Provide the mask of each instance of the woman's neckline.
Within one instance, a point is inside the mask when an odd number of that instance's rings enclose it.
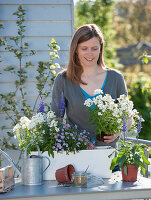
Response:
[[[107,69],[105,79],[101,88],[96,88],[99,89],[103,90],[106,84],[108,75],[108,71]],[[96,96],[97,95],[92,95],[88,94],[79,84],[79,86],[83,93],[84,93],[88,96],[91,97],[91,98]]]

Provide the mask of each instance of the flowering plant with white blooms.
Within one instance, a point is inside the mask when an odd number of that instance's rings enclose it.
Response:
[[[85,130],[80,132],[77,130],[77,126],[72,127],[68,124],[62,123],[60,121],[55,115],[54,111],[50,111],[46,113],[44,111],[44,106],[43,102],[41,102],[39,110],[40,112],[36,114],[30,119],[29,119],[25,116],[21,118],[19,122],[13,129],[14,132],[16,132],[16,138],[18,139],[19,143],[19,147],[24,150],[29,143],[35,143],[39,146],[41,151],[43,152],[48,151],[49,156],[51,154],[54,158],[54,151],[61,152],[66,151],[67,155],[70,152],[77,152],[81,150],[87,149],[88,145],[88,140],[87,135]],[[29,148],[29,152],[30,150],[34,150],[35,147],[30,145]]]
[[[100,134],[103,132],[107,134],[108,135],[112,135],[122,131],[123,117],[124,115],[127,121],[128,120],[133,116],[136,116],[137,112],[136,109],[133,109],[133,102],[129,100],[127,96],[125,95],[120,95],[120,96],[117,100],[117,102],[112,98],[110,94],[107,94],[103,95],[103,91],[99,89],[98,89],[93,93],[99,95],[95,97],[91,100],[92,99],[87,99],[84,104],[85,105],[87,106],[90,113],[90,121],[95,128],[96,132],[96,134]]]

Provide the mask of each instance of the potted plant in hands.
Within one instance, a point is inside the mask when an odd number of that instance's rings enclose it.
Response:
[[[95,129],[96,133],[96,140],[103,141],[104,143],[104,138],[103,140],[104,135],[108,135],[110,136],[118,133],[122,131],[123,117],[124,116],[125,116],[127,121],[136,115],[136,111],[133,107],[133,102],[129,100],[127,96],[125,95],[120,95],[116,102],[109,94],[107,94],[103,95],[103,91],[99,89],[98,89],[93,92],[97,95],[97,96],[92,99],[87,99],[84,104],[88,107],[88,110],[90,114],[90,119],[89,117],[90,122]]]
[[[111,170],[115,169],[113,168],[118,165],[121,169],[122,173],[122,180],[125,181],[135,181],[137,180],[138,168],[141,167],[142,174],[145,174],[145,167],[144,163],[148,165],[151,164],[145,156],[145,150],[147,150],[147,146],[146,145],[133,142],[127,140],[126,133],[127,133],[125,120],[123,117],[123,133],[124,137],[119,140],[120,144],[118,149],[116,150],[118,154],[116,158],[115,156],[112,160],[110,168]],[[141,123],[142,119],[140,116],[137,130],[137,139],[141,128]]]

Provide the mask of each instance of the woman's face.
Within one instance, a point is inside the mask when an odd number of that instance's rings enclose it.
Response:
[[[80,63],[83,66],[81,67],[92,66],[97,66],[97,62],[99,57],[100,51],[100,45],[99,41],[97,37],[94,37],[89,40],[84,42],[83,42],[79,44],[78,44],[77,48],[77,52]]]

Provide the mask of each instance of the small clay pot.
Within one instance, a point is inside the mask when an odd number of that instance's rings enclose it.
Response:
[[[137,181],[137,177],[138,169],[135,165],[127,165],[127,176],[124,172],[124,166],[121,167],[122,173],[122,180],[125,181]]]
[[[96,140],[104,142],[104,136],[108,136],[105,132],[101,132],[101,134],[96,134]]]
[[[56,171],[55,175],[56,179],[59,183],[70,183],[72,178],[72,175],[75,171],[74,167],[72,166],[74,165],[69,164],[71,165],[68,165],[64,167],[57,170]]]

